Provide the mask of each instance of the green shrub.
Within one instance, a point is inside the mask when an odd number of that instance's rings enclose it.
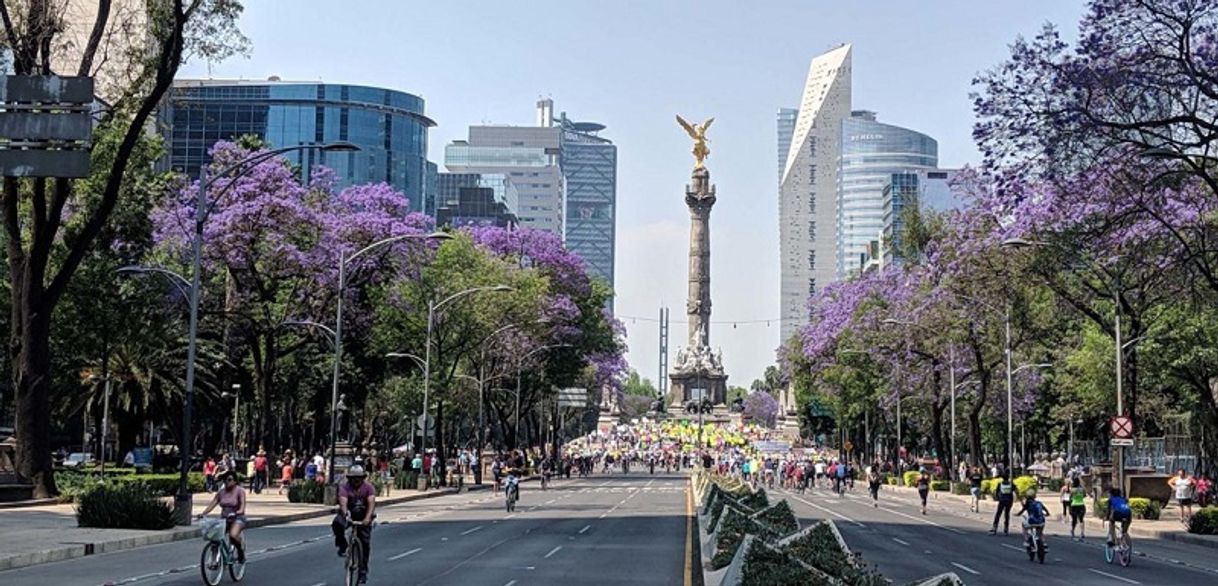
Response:
[[[405,470],[394,476],[394,480],[395,488],[400,490],[407,489],[416,489],[417,487],[419,473],[412,470]]]
[[[903,485],[906,486],[911,487],[915,486],[918,479],[921,475],[921,473],[917,471],[908,471],[903,474]]]
[[[851,563],[845,552],[841,548],[827,523],[820,523],[804,536],[794,540],[787,545],[786,551],[792,555],[814,567],[831,575],[836,575],[845,567]]]
[[[1161,515],[1161,506],[1158,502],[1147,498],[1137,497],[1133,497],[1129,499],[1130,508],[1133,514],[1134,518],[1146,520],[1158,520]],[[1103,498],[1094,504],[1095,513],[1097,517],[1103,518],[1107,518],[1108,512],[1108,498]]]
[[[932,480],[930,483],[930,488],[932,491],[945,492],[949,491],[951,487],[951,482],[946,480]]]
[[[58,498],[61,503],[70,503],[77,502],[82,494],[98,485],[100,482],[97,476],[76,472],[54,472],[56,485],[60,492]]]
[[[1036,487],[1040,490],[1038,486],[1039,482],[1035,477],[1029,476],[1020,476],[1013,479],[1016,495],[1016,499],[1022,499],[1029,488]],[[995,488],[1000,483],[995,482]]]
[[[1195,511],[1189,522],[1188,530],[1190,533],[1206,535],[1218,535],[1218,506],[1208,506]]]
[[[160,495],[146,485],[138,483],[115,483],[93,487],[81,494],[76,510],[78,525],[84,527],[133,529],[167,529],[174,525],[173,512],[172,507],[162,499]]]
[[[754,519],[759,522],[777,535],[784,536],[799,530],[799,526],[798,521],[791,508],[785,499],[776,504],[760,512]]]
[[[886,483],[891,486],[896,486],[898,483],[898,477],[894,475],[890,475],[885,478]]]
[[[321,504],[324,500],[325,484],[312,480],[307,480],[302,482],[292,484],[289,488],[288,493],[288,500],[292,503],[298,503]]]
[[[755,511],[763,509],[770,505],[768,497],[764,489],[759,488],[757,491],[744,495],[738,499],[739,502]]]
[[[717,526],[722,517],[725,510],[725,506],[729,503],[745,512],[751,514],[756,510],[742,504],[732,497],[722,494],[712,503],[707,525],[707,531],[710,532],[716,531]]]
[[[716,531],[716,549],[712,561],[712,569],[720,569],[730,564],[746,533],[750,533],[764,539],[776,537],[765,528],[755,521],[733,509],[725,513],[719,527]]]
[[[373,474],[368,476],[368,481],[375,488],[377,497],[385,497],[389,495],[390,485],[380,474]]]
[[[955,495],[970,495],[970,484],[966,482],[952,482],[951,485],[951,493]]]
[[[809,571],[792,558],[781,551],[767,545],[756,544],[745,555],[741,583],[760,586],[797,584],[818,586],[827,585],[823,578]]]
[[[1055,493],[1059,493],[1061,490],[1065,480],[1058,478],[1049,478],[1046,483],[1046,489]]]
[[[177,494],[179,485],[179,474],[134,474],[118,476],[112,479],[117,483],[134,483],[143,484],[161,496],[173,496]],[[201,492],[205,490],[205,479],[201,472],[189,472],[188,477],[188,490],[192,492]]]
[[[1096,516],[1103,519],[1106,519],[1108,514],[1108,498],[1102,498],[1097,501],[1093,502],[1093,510]]]
[[[999,479],[983,479],[980,486],[981,497],[984,498],[987,496],[994,496]]]

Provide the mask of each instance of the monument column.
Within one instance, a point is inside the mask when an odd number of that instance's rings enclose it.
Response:
[[[686,201],[691,217],[690,237],[687,312],[688,320],[688,333],[687,344],[688,348],[709,347],[709,326],[712,306],[710,296],[710,241],[709,218],[712,207],[716,200],[714,187],[709,184],[709,171],[702,167],[693,169],[692,184],[686,186]]]

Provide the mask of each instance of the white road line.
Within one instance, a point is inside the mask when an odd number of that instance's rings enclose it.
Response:
[[[1135,580],[1130,579],[1109,573],[1094,569],[1088,568],[1088,570],[1094,573],[1128,583],[1137,585],[1142,583]]]
[[[655,480],[656,479],[652,479],[648,481],[648,483],[644,486],[648,487],[651,487]]]
[[[310,586],[325,586],[325,582],[321,582],[317,583]]]
[[[591,528],[591,525],[586,525],[577,533],[582,534],[583,534]]]
[[[554,548],[548,553],[544,556],[545,560],[549,558],[562,549],[562,546],[557,546]]]
[[[545,502],[544,504],[548,505],[554,503],[556,499],[552,499],[550,500]]]
[[[959,534],[964,534],[964,532],[957,529],[939,524],[929,520],[910,515],[882,506],[878,509],[912,520],[917,521]]]
[[[416,548],[411,550],[410,550],[400,554],[395,555],[389,558],[388,557],[389,561],[395,561],[411,555],[418,552],[422,550],[422,548]]]
[[[807,505],[822,511],[833,515],[841,519],[861,527],[865,527],[865,525],[828,508],[822,507],[799,497],[791,496],[796,500]]]
[[[512,580],[507,583],[503,586],[514,586],[517,582],[517,580]]]
[[[1009,544],[1003,543],[1002,546],[1015,551],[1026,552],[1026,549],[1021,547],[1017,547]]]
[[[485,526],[480,525],[460,533],[461,536],[465,536],[475,532],[483,528]]]
[[[893,537],[892,540],[902,545],[906,546],[910,546],[910,543],[907,542],[898,538]]]
[[[962,570],[975,575],[980,575],[980,572],[961,564],[955,562],[951,562],[951,566],[952,565]]]
[[[603,519],[607,516],[607,512],[606,514],[601,514],[599,518],[602,519]]]

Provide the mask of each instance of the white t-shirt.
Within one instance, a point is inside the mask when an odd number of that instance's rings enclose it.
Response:
[[[1192,497],[1192,486],[1194,482],[1192,478],[1177,478],[1174,485],[1175,489],[1175,495],[1177,499],[1188,499]]]

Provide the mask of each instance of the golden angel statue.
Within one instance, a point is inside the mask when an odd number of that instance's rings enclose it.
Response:
[[[676,119],[694,141],[692,153],[696,161],[695,169],[704,168],[704,160],[710,154],[710,150],[706,144],[710,141],[706,137],[706,132],[713,122],[715,118],[710,118],[698,126],[691,124],[677,114]]]

